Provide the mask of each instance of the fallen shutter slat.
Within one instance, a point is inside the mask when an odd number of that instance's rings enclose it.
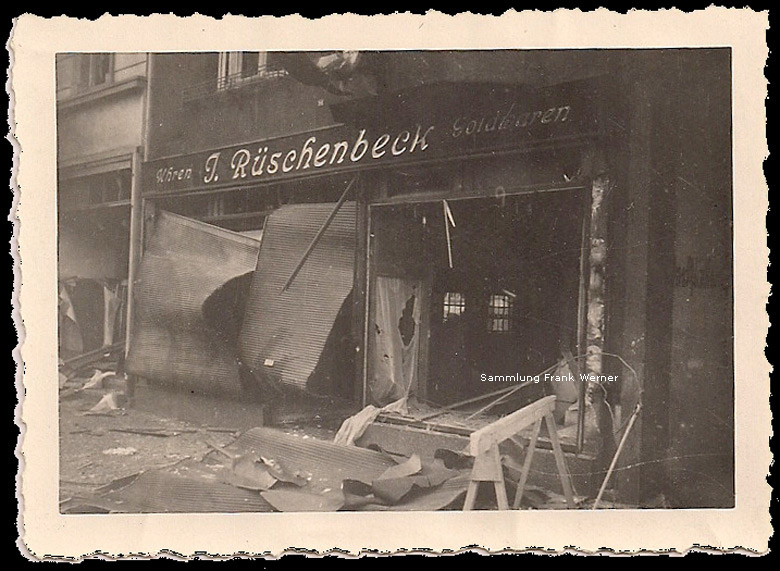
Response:
[[[345,202],[289,287],[283,294],[282,289],[315,236],[333,209],[333,204],[304,204],[283,206],[267,219],[256,272],[251,286],[239,342],[242,361],[257,373],[286,385],[306,390],[309,377],[316,366],[343,302],[352,289],[355,251],[355,202]]]
[[[129,373],[144,377],[153,382],[175,385],[204,392],[240,394],[236,339],[219,330],[229,323],[229,315],[222,316],[217,323],[206,323],[204,307],[212,296],[232,281],[251,274],[256,268],[260,242],[249,237],[163,211],[158,214],[154,230],[140,266],[135,298],[135,325],[126,366]],[[236,313],[241,311],[242,301],[236,297]]]

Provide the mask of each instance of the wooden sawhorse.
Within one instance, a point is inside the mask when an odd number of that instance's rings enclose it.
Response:
[[[470,436],[469,453],[475,459],[464,505],[465,512],[474,509],[479,482],[493,482],[499,511],[509,509],[506,489],[498,446],[503,441],[517,434],[527,427],[533,425],[532,437],[525,457],[513,505],[513,510],[519,507],[529,473],[542,422],[545,420],[550,437],[557,466],[568,508],[575,509],[572,486],[565,458],[558,439],[556,424],[552,414],[555,404],[556,396],[547,396],[474,432]]]

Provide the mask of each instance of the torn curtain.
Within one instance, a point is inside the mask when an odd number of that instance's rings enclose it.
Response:
[[[121,321],[121,317],[120,312],[124,305],[125,286],[121,282],[112,284],[106,283],[103,284],[104,311],[103,346],[113,345],[117,321]]]
[[[422,290],[422,281],[402,278],[378,276],[376,280],[375,299],[375,320],[369,354],[372,360],[372,376],[369,388],[372,401],[379,405],[384,405],[408,395],[410,391],[416,387],[418,359],[421,294]]]
[[[84,352],[84,345],[81,333],[67,284],[61,283],[59,287],[59,340],[60,356],[66,359],[80,354]]]

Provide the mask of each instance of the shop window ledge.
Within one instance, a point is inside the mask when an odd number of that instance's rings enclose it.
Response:
[[[380,414],[375,422],[407,427],[432,432],[455,435],[465,437],[469,437],[474,430],[466,427],[430,421],[423,421],[412,418],[386,414]],[[588,451],[577,451],[576,445],[573,440],[559,430],[558,434],[561,446],[565,453],[577,455],[586,458],[592,458],[592,454]],[[541,433],[538,438],[537,445],[540,449],[552,450],[552,442],[547,434]],[[518,438],[526,445],[530,442],[530,428],[518,434]]]
[[[261,211],[214,215],[207,215],[198,217],[201,221],[209,223],[220,222],[240,220],[252,218],[258,218],[265,217],[271,214],[274,210],[265,210]]]
[[[115,208],[129,207],[132,202],[128,199],[124,199],[122,200],[101,202],[81,205],[62,205],[62,212],[65,213],[94,211]]]

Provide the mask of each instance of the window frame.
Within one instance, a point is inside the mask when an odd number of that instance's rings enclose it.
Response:
[[[115,63],[114,54],[109,52],[102,52],[98,53],[92,53],[80,54],[78,61],[78,72],[75,81],[77,91],[82,92],[100,88],[113,83],[114,79]],[[107,69],[103,81],[98,82],[96,81],[98,65],[102,57],[107,58]]]
[[[487,329],[489,333],[508,333],[514,331],[514,325],[513,321],[514,313],[514,297],[505,292],[491,293],[488,299],[487,308]],[[496,324],[505,324],[506,327],[496,327]]]
[[[227,51],[223,52],[219,52],[217,86],[217,91],[223,91],[238,87],[242,85],[254,82],[261,78],[270,76],[268,62],[268,51]],[[251,75],[244,67],[244,61],[248,54],[257,55],[258,59],[256,67],[253,66]]]
[[[459,319],[463,316],[466,310],[466,295],[460,292],[445,291],[442,300],[442,312],[441,323],[446,324],[450,320],[450,316],[457,316]],[[447,310],[457,307],[460,311],[456,312]]]

